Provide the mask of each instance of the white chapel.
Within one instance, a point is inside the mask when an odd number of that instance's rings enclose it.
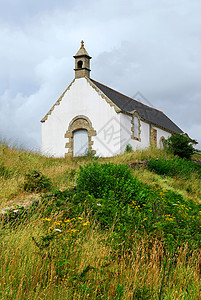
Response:
[[[183,131],[162,112],[158,110],[146,105],[94,80],[90,76],[90,62],[91,58],[87,52],[82,41],[79,51],[74,55],[75,63],[75,77],[73,80],[42,120],[42,154],[55,157],[78,156],[83,156],[90,152],[98,156],[107,157],[113,156],[124,152],[127,145],[131,145],[134,150],[147,148],[151,145],[162,148],[165,140],[173,133],[182,133]]]

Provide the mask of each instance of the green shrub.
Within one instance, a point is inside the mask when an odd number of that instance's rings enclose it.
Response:
[[[163,190],[159,188],[149,186],[142,183],[134,177],[126,165],[102,164],[95,163],[86,165],[80,169],[78,174],[77,185],[75,189],[63,191],[57,191],[49,195],[44,196],[43,202],[47,205],[45,213],[46,216],[62,211],[63,216],[69,218],[75,218],[82,215],[88,216],[93,223],[98,224],[102,230],[112,228],[113,232],[111,238],[108,242],[117,251],[121,250],[122,244],[125,249],[132,249],[132,242],[135,235],[142,236],[146,235],[154,239],[156,237],[164,242],[164,246],[172,253],[179,247],[186,243],[188,243],[189,251],[201,247],[201,205],[192,200],[186,201],[181,195],[169,190]],[[191,162],[176,158],[169,162],[163,161],[159,167],[159,173],[166,172],[172,168],[172,173],[178,172],[189,173],[186,170],[194,166]],[[174,165],[166,166],[166,163],[171,163]]]
[[[129,144],[127,144],[125,150],[126,153],[132,152],[133,150],[131,145]]]
[[[102,230],[113,228],[113,232],[111,238],[108,242],[115,250],[121,250],[122,244],[125,249],[132,249],[132,243],[136,235],[141,236],[147,235],[150,239],[156,237],[164,242],[164,246],[172,253],[179,247],[186,243],[188,244],[189,251],[201,247],[201,205],[192,200],[186,201],[181,195],[169,190],[165,191],[161,189],[149,186],[145,184],[136,185],[136,192],[131,201],[127,202],[119,201],[114,192],[110,190],[107,194],[100,198],[96,198],[87,191],[79,191],[68,190],[61,192],[55,192],[50,195],[45,195],[43,200],[47,206],[44,216],[48,217],[54,213],[62,212],[63,217],[70,218],[75,218],[84,215],[90,218],[91,223],[99,224]]]
[[[187,177],[188,179],[191,174],[198,175],[196,176],[201,177],[201,165],[195,163],[191,161],[185,159],[181,159],[177,157],[175,157],[175,158],[167,160],[162,158],[158,159],[152,159],[149,161],[148,168],[152,171],[153,171],[159,175],[164,175],[173,176],[178,175],[182,177]]]
[[[24,189],[25,191],[34,192],[45,192],[50,190],[52,186],[51,179],[44,175],[39,171],[35,170],[34,170],[29,173],[25,175]]]
[[[80,171],[78,175],[76,192],[86,191],[92,195],[96,198],[105,198],[110,192],[114,192],[114,198],[120,202],[126,203],[130,201],[135,195],[138,189],[139,182],[132,174],[128,166],[124,165],[114,165],[113,163],[99,164],[96,161],[95,163],[86,165],[84,167],[80,167]]]
[[[95,151],[93,150],[88,150],[85,156],[91,159],[93,159],[97,160],[98,158],[99,157],[95,155]]]
[[[193,146],[193,144],[196,144],[196,142],[192,140],[187,136],[183,134],[174,133],[167,139],[166,144],[166,150],[171,153],[180,157],[181,158],[186,158],[188,159],[196,152]]]

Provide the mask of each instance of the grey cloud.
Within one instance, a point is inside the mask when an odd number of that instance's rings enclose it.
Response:
[[[1,21],[3,21],[12,25],[16,24],[21,25],[33,20],[34,17],[39,17],[45,13],[46,14],[54,10],[65,9],[71,10],[75,5],[75,3],[77,3],[80,1],[62,0],[57,1],[53,0],[42,0],[44,1],[38,0],[14,0],[16,1],[10,0],[2,0],[0,1],[1,9]]]
[[[196,0],[188,1],[167,1],[145,0],[137,1],[127,0],[95,1],[89,0],[83,1],[23,0],[9,1],[0,1],[1,6],[0,19],[0,32],[3,47],[0,48],[0,135],[12,140],[17,140],[28,148],[40,147],[40,120],[50,108],[73,78],[74,60],[72,56],[76,53],[79,47],[80,40],[84,38],[87,50],[92,57],[92,78],[132,97],[138,90],[157,108],[163,111],[185,131],[189,133],[193,138],[198,139],[201,146],[201,110],[201,89],[200,85],[201,71],[201,44],[200,33],[201,23],[200,16],[201,2]]]

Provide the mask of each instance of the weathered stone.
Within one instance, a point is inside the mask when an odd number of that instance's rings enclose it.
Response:
[[[147,160],[143,161],[135,162],[132,162],[127,165],[131,168],[138,168],[146,166],[148,166],[149,161]]]
[[[20,210],[26,210],[26,211],[32,207],[40,205],[39,204],[40,200],[38,199],[33,199],[35,200],[30,200],[27,202],[17,202],[15,206],[13,206],[2,208],[2,209],[0,213],[0,218],[3,218],[5,220],[10,219],[5,216],[9,215],[12,215],[12,217],[16,217],[20,214]],[[16,206],[18,207],[16,210]]]

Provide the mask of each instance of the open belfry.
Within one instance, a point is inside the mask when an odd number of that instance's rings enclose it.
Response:
[[[84,46],[84,42],[82,39],[81,44],[81,46],[77,53],[74,55],[75,61],[75,78],[78,78],[85,77],[85,76],[89,78],[90,76],[90,60],[91,58],[87,52]]]

